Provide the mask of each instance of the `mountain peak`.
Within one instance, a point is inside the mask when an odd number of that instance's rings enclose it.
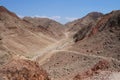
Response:
[[[88,13],[85,17],[89,17],[88,16],[93,18],[96,19],[100,17],[101,16],[103,16],[103,13],[97,12],[90,12],[92,13]]]
[[[0,12],[4,12],[8,11],[4,6],[0,6]]]
[[[92,12],[88,13],[88,15],[103,15],[103,13],[99,12]]]
[[[0,6],[0,13],[6,13],[14,17],[19,18],[16,14],[10,11],[6,8],[4,6]]]

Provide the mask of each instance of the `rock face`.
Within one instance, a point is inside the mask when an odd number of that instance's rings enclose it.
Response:
[[[19,59],[12,59],[14,60],[10,61],[11,62],[7,64],[0,68],[0,80],[51,80],[48,78],[48,74],[42,69],[41,69],[37,63],[29,60]]]

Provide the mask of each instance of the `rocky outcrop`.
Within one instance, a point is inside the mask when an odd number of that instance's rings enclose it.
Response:
[[[96,65],[92,66],[94,67],[90,69],[85,72],[82,73],[75,76],[73,80],[84,80],[86,78],[93,76],[95,74],[99,73],[100,70],[103,70],[108,69],[109,65],[109,62],[105,60],[101,60],[103,61],[99,61]]]
[[[118,71],[107,70],[111,67],[110,63],[111,65],[111,62],[109,62],[106,60],[102,60],[100,61],[96,64],[90,69],[84,72],[77,75],[72,79],[75,80],[119,80],[120,76],[119,78],[120,75],[120,72]]]
[[[120,74],[120,72],[116,72],[106,71],[98,71],[98,72],[89,77],[80,79],[81,78],[77,78],[77,77],[72,80],[119,80],[120,76],[119,78]]]
[[[78,32],[73,35],[74,42],[75,42],[79,41],[83,39],[90,33],[92,25],[88,25],[87,27],[84,27],[78,31]]]
[[[41,69],[37,63],[29,60],[21,59],[14,59],[2,67],[0,69],[0,80],[50,80],[48,77],[48,75],[42,68]]]

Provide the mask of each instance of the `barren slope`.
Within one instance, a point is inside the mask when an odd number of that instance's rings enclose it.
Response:
[[[5,8],[2,5],[0,8],[0,45],[1,43],[0,48],[0,58],[1,56],[0,63],[2,64],[5,62],[3,60],[6,59],[4,60],[6,61],[9,57],[6,56],[11,56],[11,52],[13,56],[14,55],[16,54],[18,55],[22,55],[26,57],[31,58],[42,51],[43,49],[56,42],[56,39],[51,38],[50,36],[46,35],[39,31],[39,35],[37,31],[32,31],[31,28],[34,29],[36,29],[32,26],[34,25],[29,24],[26,22],[17,17],[15,14],[9,11]],[[1,59],[3,59],[2,61]]]
[[[56,39],[60,39],[64,37],[64,30],[65,26],[55,21],[51,20],[47,18],[41,18],[33,17],[35,18],[28,17],[24,17],[23,20],[28,23],[33,25],[33,27],[37,28],[33,30],[35,31],[33,32],[39,32],[37,31],[44,33],[44,34],[50,36],[48,37],[52,37]]]
[[[99,16],[100,18],[103,14],[99,12],[90,12],[92,13],[88,13],[85,17],[75,20],[71,22],[69,22],[65,24],[66,28],[66,30],[68,33],[69,31],[71,36],[77,32],[78,31],[85,27],[89,26],[90,25],[94,25],[96,22],[98,18],[99,20]]]

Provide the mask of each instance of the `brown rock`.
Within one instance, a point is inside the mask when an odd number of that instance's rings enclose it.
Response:
[[[18,59],[15,59],[13,60],[7,64],[5,65],[1,68],[0,69],[0,80],[50,80],[48,77],[47,73],[42,69],[41,69],[37,63],[29,60],[24,60],[20,59],[22,60]]]
[[[93,76],[94,74],[98,74],[99,72],[99,71],[107,69],[109,65],[108,61],[104,60],[101,60],[103,61],[99,61],[96,65],[92,66],[94,67],[90,69],[85,72],[79,74],[74,77],[74,80],[84,80],[86,78]]]

